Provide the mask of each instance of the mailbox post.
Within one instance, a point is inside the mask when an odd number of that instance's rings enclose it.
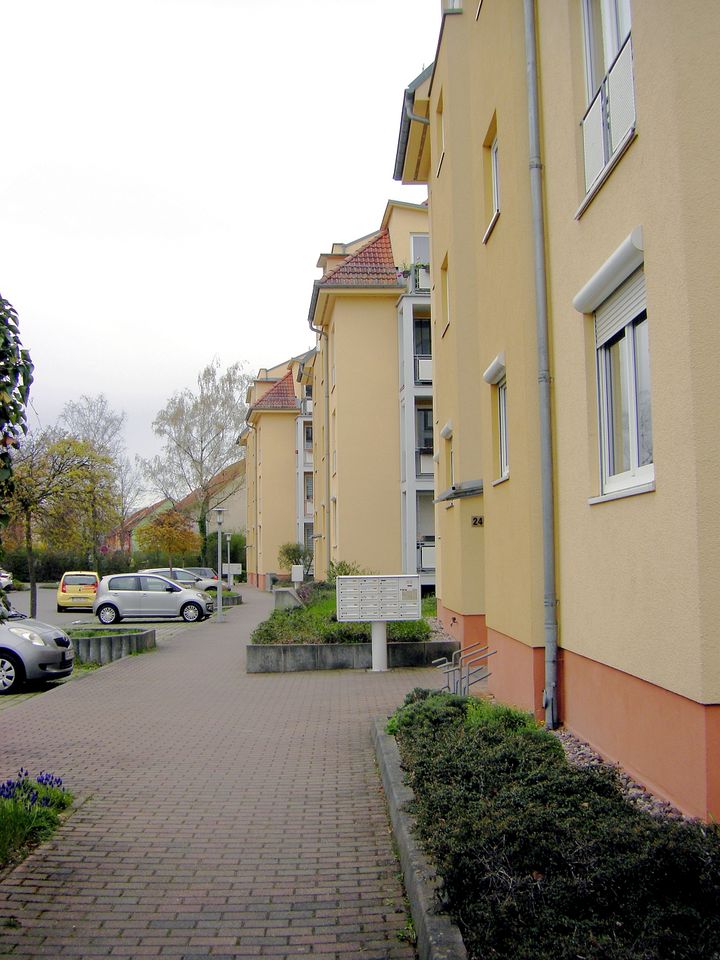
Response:
[[[421,592],[419,575],[374,575],[370,576],[341,576],[336,579],[337,597],[337,621],[371,622],[372,656],[372,671],[377,672],[387,671],[387,621],[419,620],[421,616]]]

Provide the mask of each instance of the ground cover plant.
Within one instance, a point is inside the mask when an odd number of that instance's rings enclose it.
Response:
[[[251,643],[258,644],[333,643],[365,643],[371,641],[371,625],[367,623],[338,622],[336,616],[336,594],[334,584],[306,584],[299,588],[298,594],[305,605],[299,608],[274,611],[269,618],[258,626],[252,634]],[[387,635],[389,641],[424,641],[430,638],[431,632],[427,620],[388,623]]]
[[[720,959],[720,827],[695,821],[675,820],[643,812],[627,799],[612,768],[571,766],[557,738],[538,727],[530,715],[478,699],[415,690],[389,720],[388,731],[396,736],[404,769],[415,796],[412,808],[420,838],[439,872],[446,907],[459,924],[470,958],[526,960],[692,960]]]
[[[59,813],[71,806],[73,795],[64,788],[62,779],[44,771],[36,777],[31,777],[28,771],[21,768],[16,777],[8,779],[0,784],[0,867],[4,867],[22,858],[33,846],[52,835],[59,822]]]

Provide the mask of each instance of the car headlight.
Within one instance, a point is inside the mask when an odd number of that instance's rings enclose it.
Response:
[[[39,634],[32,630],[25,628],[12,626],[8,628],[10,632],[19,637],[30,642],[35,645],[44,646],[45,642]]]

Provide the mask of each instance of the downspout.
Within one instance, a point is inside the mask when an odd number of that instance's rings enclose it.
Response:
[[[414,102],[414,92],[406,88],[405,95],[405,112],[408,119],[428,126],[430,123],[430,118],[418,115],[413,112]]]
[[[536,23],[536,0],[524,0],[524,11],[529,133],[529,159],[534,257],[539,396],[544,587],[545,685],[543,696],[546,729],[555,729],[559,722],[558,695],[558,634],[556,580],[554,484],[552,445],[551,388],[549,351],[547,279],[539,107]]]
[[[329,340],[327,332],[321,327],[317,327],[312,320],[312,306],[308,322],[311,330],[321,337],[325,337],[325,349],[323,353],[323,372],[325,388],[324,395],[325,441],[326,474],[326,505],[325,525],[326,559],[328,574],[330,569],[331,555],[330,493],[331,478],[330,459],[330,406],[329,395],[330,391],[329,378]],[[316,301],[317,285],[313,299],[313,307]]]

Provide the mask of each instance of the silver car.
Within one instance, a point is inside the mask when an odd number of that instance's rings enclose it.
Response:
[[[138,573],[145,574],[149,573],[157,574],[173,581],[181,586],[197,590],[209,592],[215,592],[217,589],[217,578],[213,576],[202,576],[186,568],[176,567],[171,568],[146,568],[138,571]]]
[[[24,681],[44,680],[48,681],[61,679],[71,675],[74,664],[74,652],[71,640],[63,630],[27,617],[12,608],[4,606],[0,612],[0,694],[15,693]]]
[[[195,622],[210,616],[214,607],[212,598],[196,589],[185,589],[167,578],[154,574],[137,574],[108,575],[101,579],[93,605],[93,612],[103,624],[114,624],[125,618],[181,617],[187,622]]]

